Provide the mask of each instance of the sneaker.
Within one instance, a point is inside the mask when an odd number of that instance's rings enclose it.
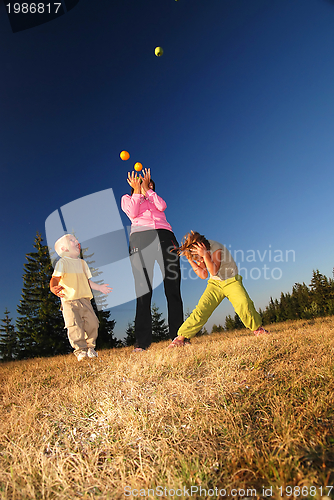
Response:
[[[84,360],[87,356],[87,355],[86,351],[80,351],[77,355],[77,359],[79,362]]]
[[[87,354],[88,358],[93,359],[97,357],[98,357],[98,353],[93,349],[95,348],[88,348]]]
[[[136,352],[134,353],[139,352],[145,352],[145,349],[139,347],[135,347],[133,352]]]
[[[175,337],[174,339],[168,347],[169,348],[179,347],[183,347],[191,344],[190,340],[186,338],[184,339],[180,339],[179,337]]]
[[[255,333],[253,334],[257,336],[265,334],[270,334],[270,332],[266,330],[262,327],[260,327],[252,333]]]

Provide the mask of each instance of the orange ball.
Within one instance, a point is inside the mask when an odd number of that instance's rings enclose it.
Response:
[[[141,171],[143,167],[141,163],[140,162],[136,162],[134,166],[134,169],[137,171]]]
[[[120,158],[123,160],[128,160],[130,158],[130,154],[126,151],[122,151],[120,154]]]

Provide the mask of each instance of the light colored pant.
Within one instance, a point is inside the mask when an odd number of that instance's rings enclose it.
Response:
[[[195,336],[205,324],[215,310],[226,296],[232,304],[236,312],[245,326],[253,331],[260,327],[262,323],[260,314],[256,310],[253,303],[244,287],[242,283],[242,278],[239,274],[234,277],[226,280],[221,280],[209,279],[206,288],[197,305],[191,314],[181,326],[178,331],[178,336],[182,336],[189,339]]]
[[[79,351],[87,351],[90,347],[94,348],[96,344],[96,340],[98,333],[99,321],[92,307],[90,299],[86,298],[81,298],[81,299],[66,301],[62,301],[62,311],[65,323],[65,327],[67,330],[69,341],[74,350],[74,355]]]

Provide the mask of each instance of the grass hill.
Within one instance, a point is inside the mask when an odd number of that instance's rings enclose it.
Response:
[[[153,498],[287,498],[300,497],[315,499],[334,494],[334,316],[310,321],[302,320],[272,325],[270,336],[255,337],[247,329],[195,338],[191,347],[167,350],[168,341],[153,345],[148,352],[135,354],[128,348],[101,351],[98,360],[78,363],[73,355],[4,363],[0,365],[1,414],[0,451],[0,499],[119,499],[140,497]]]

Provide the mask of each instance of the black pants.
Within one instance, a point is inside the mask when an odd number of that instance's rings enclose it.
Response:
[[[133,273],[135,281],[135,287],[137,300],[136,305],[135,332],[136,342],[135,347],[148,348],[152,341],[151,304],[152,294],[153,272],[155,261],[159,264],[163,278],[165,294],[167,300],[169,335],[172,340],[175,337],[179,328],[183,322],[183,306],[180,289],[181,275],[179,258],[176,252],[171,250],[179,246],[174,234],[170,230],[159,229],[153,230],[141,231],[130,235],[130,255]]]

